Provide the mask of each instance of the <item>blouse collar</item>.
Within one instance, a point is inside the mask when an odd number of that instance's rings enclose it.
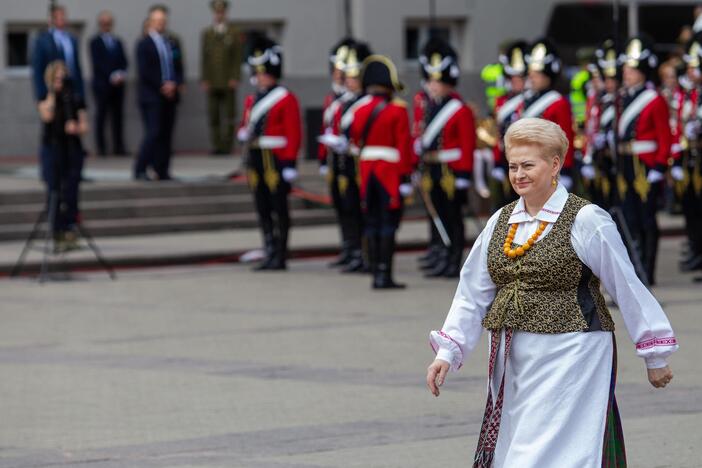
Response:
[[[525,206],[524,199],[520,197],[509,219],[509,224],[519,223],[533,221],[534,219],[549,223],[555,223],[564,207],[568,197],[568,193],[564,186],[559,183],[555,191],[547,201],[537,215],[533,217],[526,211]]]

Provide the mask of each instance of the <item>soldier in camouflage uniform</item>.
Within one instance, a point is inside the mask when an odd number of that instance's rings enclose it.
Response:
[[[203,30],[201,41],[201,80],[202,86],[208,97],[208,111],[211,134],[212,154],[229,154],[232,149],[235,119],[236,99],[236,91],[239,83],[242,58],[242,47],[241,34],[237,27],[227,21],[226,15],[228,6],[228,2],[224,0],[212,0],[211,5],[214,18],[213,24]]]

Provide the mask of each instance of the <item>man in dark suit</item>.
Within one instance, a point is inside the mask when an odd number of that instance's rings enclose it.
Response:
[[[147,168],[151,167],[159,180],[170,180],[170,162],[172,151],[172,137],[175,121],[176,110],[179,99],[179,88],[183,83],[182,53],[178,42],[165,33],[167,24],[167,9],[161,5],[150,8],[147,34],[138,42],[136,51],[138,71],[138,100],[144,124],[144,136],[135,165],[134,172],[135,179],[148,180]]]
[[[107,154],[104,128],[108,114],[111,122],[112,134],[112,142],[114,154],[121,155],[126,154],[123,142],[123,104],[127,62],[121,40],[112,34],[114,20],[112,14],[107,11],[102,11],[98,17],[99,33],[90,40],[90,52],[93,69],[92,86],[96,104],[95,126],[96,148],[99,154],[103,156]]]
[[[47,88],[44,75],[47,65],[56,60],[61,60],[66,63],[74,92],[84,99],[85,97],[78,43],[75,37],[66,30],[66,10],[64,6],[53,3],[49,11],[49,29],[38,35],[33,46],[32,60],[33,84],[36,101],[43,101],[47,96]]]

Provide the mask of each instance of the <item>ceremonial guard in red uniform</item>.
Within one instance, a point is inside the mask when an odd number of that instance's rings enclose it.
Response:
[[[672,142],[667,103],[650,82],[656,71],[658,62],[651,43],[639,36],[629,40],[620,59],[623,65],[623,82],[622,111],[617,123],[619,145],[618,152],[618,177],[617,184],[625,219],[646,276],[647,283],[653,286],[659,235],[656,213],[658,199],[661,195]]]
[[[524,103],[524,95],[527,72],[525,56],[528,52],[528,45],[525,41],[519,40],[509,45],[499,57],[499,61],[502,65],[504,74],[509,78],[507,93],[497,98],[495,102],[494,115],[499,137],[498,142],[494,149],[494,167],[492,171],[492,177],[497,182],[498,188],[493,191],[494,195],[493,204],[495,210],[518,198],[510,184],[507,172],[508,168],[503,139],[510,124],[519,119]]]
[[[688,248],[680,264],[682,271],[702,270],[702,158],[700,142],[700,122],[702,114],[699,104],[700,82],[702,70],[702,36],[697,35],[687,44],[686,51],[683,57],[687,67],[687,74],[680,80],[685,96],[682,107],[680,121],[683,129],[680,144],[683,156],[676,162],[671,170],[671,174],[675,182],[676,190],[681,197],[682,210],[686,223],[686,230],[688,238]]]
[[[473,167],[473,154],[476,142],[474,115],[454,90],[460,73],[456,51],[442,39],[432,38],[425,47],[419,60],[422,65],[429,98],[424,115],[423,131],[414,141],[414,151],[423,163],[422,190],[429,194],[431,200],[449,242],[436,255],[433,267],[425,276],[430,277],[458,277],[461,268],[465,234],[463,219],[463,207],[467,202]]]
[[[520,117],[540,117],[558,124],[564,131],[569,141],[569,147],[565,157],[560,177],[561,183],[569,190],[573,187],[574,139],[573,117],[569,100],[553,88],[562,70],[562,63],[557,51],[550,41],[546,39],[540,39],[533,44],[525,58],[528,68],[529,88],[525,93],[523,106]]]
[[[343,67],[349,51],[349,46],[354,42],[349,38],[344,38],[332,47],[329,57],[329,62],[331,81],[331,89],[324,99],[320,137],[326,133],[332,131],[334,116],[341,103],[338,99],[345,93]],[[340,208],[339,199],[335,196],[334,185],[335,168],[338,161],[338,156],[320,141],[318,145],[318,158],[320,165],[319,174],[327,178],[330,185],[330,192],[332,196],[332,201],[340,228],[342,244],[340,255],[338,259],[330,263],[329,267],[345,266],[350,260],[350,250]]]
[[[264,239],[266,258],[255,270],[286,270],[290,222],[288,198],[292,183],[297,177],[296,163],[301,141],[301,124],[298,100],[292,92],[277,83],[282,76],[282,49],[268,38],[258,37],[251,46],[251,53],[247,59],[256,87],[256,92],[246,98],[242,122],[237,135],[239,140],[248,147],[248,181],[254,195],[255,203]]]
[[[360,154],[361,195],[366,217],[366,235],[373,278],[372,287],[376,289],[391,289],[405,287],[394,282],[392,276],[392,264],[395,247],[395,234],[401,218],[404,197],[412,193],[410,177],[416,162],[412,151],[408,111],[405,103],[393,97],[395,92],[403,89],[393,63],[386,56],[372,55],[363,62],[362,81],[367,96],[357,102],[352,113],[345,117],[348,121],[340,123],[347,129],[351,152]]]
[[[371,54],[367,44],[350,40],[343,46],[345,48],[343,61],[338,57],[342,54],[337,53],[337,66],[342,68],[345,92],[331,103],[325,112],[324,118],[325,126],[324,131],[319,140],[327,152],[327,157],[321,161],[321,173],[326,174],[330,185],[330,192],[337,212],[342,238],[342,250],[340,258],[331,266],[343,266],[341,272],[368,272],[366,255],[364,255],[363,242],[364,218],[362,213],[359,182],[359,155],[350,153],[348,149],[348,129],[355,104],[363,95],[363,88],[360,75],[362,62]]]
[[[617,203],[617,196],[616,185],[617,173],[614,155],[614,126],[617,119],[617,96],[621,80],[621,70],[617,62],[619,54],[615,48],[613,40],[606,40],[596,49],[594,63],[590,66],[590,71],[593,77],[591,88],[588,92],[588,99],[586,111],[585,132],[586,137],[583,162],[581,169],[581,174],[589,192],[592,201],[607,210]]]

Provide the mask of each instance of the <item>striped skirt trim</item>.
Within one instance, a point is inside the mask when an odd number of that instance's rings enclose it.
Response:
[[[620,416],[615,396],[615,392],[617,369],[617,352],[616,339],[612,333],[613,345],[613,357],[609,399],[603,445],[602,462],[602,468],[627,468],[624,439]]]

